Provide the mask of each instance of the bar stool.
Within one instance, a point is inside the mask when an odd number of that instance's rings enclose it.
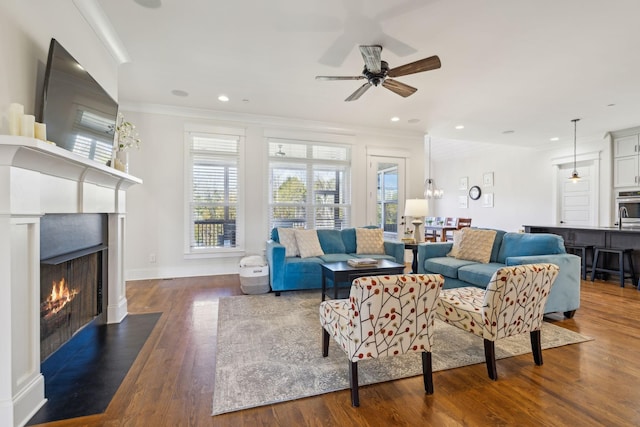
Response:
[[[594,245],[565,244],[565,248],[568,253],[572,253],[576,255],[580,256],[581,260],[582,274],[582,279],[587,281],[587,257],[589,253],[592,255],[592,260],[594,259],[593,256]]]
[[[633,258],[632,260],[633,249],[625,248],[613,248],[595,247],[594,256],[591,273],[591,281],[594,281],[596,272],[606,272],[619,275],[620,279],[620,286],[624,288],[624,282],[626,278],[630,278],[635,287],[636,283],[636,277],[633,265]],[[618,254],[618,262],[619,268],[616,270],[606,268],[605,260],[603,260],[603,267],[598,267],[598,262],[600,253],[607,254]],[[628,266],[630,271],[628,274],[624,267],[624,259],[626,255]]]

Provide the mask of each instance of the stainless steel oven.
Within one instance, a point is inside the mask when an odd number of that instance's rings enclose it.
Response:
[[[624,228],[636,227],[640,228],[640,191],[620,191],[616,199],[617,209],[617,220],[621,221],[621,227]]]

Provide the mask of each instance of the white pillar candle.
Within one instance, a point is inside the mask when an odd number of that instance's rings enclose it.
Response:
[[[20,133],[22,136],[34,138],[34,132],[35,116],[33,115],[23,115],[21,121],[21,131]]]
[[[46,132],[46,124],[36,122],[34,125],[34,137],[43,141],[47,141]]]
[[[24,114],[24,106],[20,104],[16,103],[12,103],[9,107],[9,135],[20,135],[21,125],[21,119]]]

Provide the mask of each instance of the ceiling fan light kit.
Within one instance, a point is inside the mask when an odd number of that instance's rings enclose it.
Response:
[[[365,64],[362,74],[358,76],[316,76],[316,80],[359,80],[366,79],[368,83],[365,83],[353,93],[344,101],[353,101],[359,98],[372,86],[382,86],[391,91],[403,97],[408,97],[417,91],[418,89],[390,78],[391,77],[399,77],[411,74],[437,69],[441,67],[441,63],[438,56],[433,56],[394,68],[389,70],[389,64],[381,59],[382,46],[378,45],[361,45],[359,48]]]

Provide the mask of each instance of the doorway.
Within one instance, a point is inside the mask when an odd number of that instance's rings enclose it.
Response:
[[[569,178],[573,170],[573,163],[558,164],[557,182],[558,196],[558,217],[557,222],[562,225],[581,226],[594,226],[598,224],[597,193],[598,182],[596,166],[592,160],[576,163],[576,169],[580,177],[580,181],[572,182]]]
[[[367,212],[367,220],[368,224],[376,225],[383,229],[384,239],[397,239],[399,230],[402,234],[401,226],[404,207],[405,193],[405,159],[401,158],[370,155],[368,159],[368,174],[367,185],[368,189]]]

